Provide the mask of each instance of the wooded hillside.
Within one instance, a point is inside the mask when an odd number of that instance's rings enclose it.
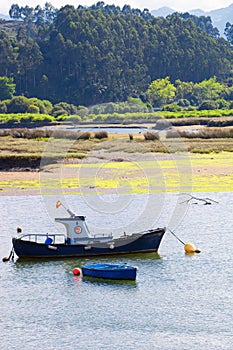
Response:
[[[183,18],[178,14],[174,14],[165,19],[152,17],[147,11],[133,10],[127,5],[121,10],[117,7],[99,3],[89,8],[66,6],[57,11],[47,3],[44,9],[38,7],[34,9],[28,7],[20,8],[16,4],[11,10],[12,18],[21,19],[13,24],[15,30],[9,30],[9,22],[1,21],[0,44],[0,76],[14,77],[16,85],[16,94],[43,99],[48,99],[53,102],[65,101],[77,105],[92,105],[112,101],[125,101],[130,96],[142,98],[148,86],[153,80],[169,76],[172,83],[177,80],[198,82],[215,76],[221,81],[230,76],[233,56],[229,43],[221,38],[214,38],[200,28],[189,18]]]

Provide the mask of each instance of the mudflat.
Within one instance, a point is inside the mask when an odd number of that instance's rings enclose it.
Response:
[[[38,195],[42,193],[49,194],[52,190],[60,191],[64,194],[101,193],[149,193],[165,191],[168,192],[222,192],[233,191],[233,157],[231,152],[225,152],[205,154],[187,153],[170,154],[158,153],[129,153],[121,151],[115,152],[108,152],[108,150],[99,149],[92,152],[85,158],[81,160],[72,159],[56,164],[49,165],[41,169],[27,169],[27,171],[4,171],[0,172],[0,191],[1,195]]]

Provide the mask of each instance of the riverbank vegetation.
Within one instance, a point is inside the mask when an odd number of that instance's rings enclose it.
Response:
[[[233,126],[233,110],[214,110],[210,111],[202,111],[190,112],[186,111],[180,112],[163,112],[163,111],[147,113],[130,113],[120,114],[116,113],[110,114],[101,114],[95,115],[91,114],[87,115],[83,118],[79,116],[61,116],[56,118],[50,115],[46,114],[22,113],[0,114],[0,129],[17,128],[31,128],[58,125],[69,126],[76,126],[76,128],[87,125],[96,125],[105,124],[107,127],[109,124],[125,126],[132,124],[152,124],[156,130],[162,130],[172,126],[181,126],[204,125],[210,127],[218,127]]]
[[[210,136],[206,130],[190,133],[183,131],[169,131],[166,138],[158,133],[152,132],[146,132],[142,134],[126,135],[109,134],[105,132],[98,131],[93,133],[85,132],[76,132],[60,130],[54,131],[44,130],[12,129],[10,130],[2,130],[0,133],[0,170],[19,169],[39,169],[41,160],[43,157],[43,163],[48,164],[73,160],[74,161],[87,157],[91,151],[96,150],[107,152],[109,153],[116,152],[128,154],[136,153],[178,153],[182,152],[199,153],[217,153],[225,151],[233,152],[233,139],[232,130],[228,130],[228,134],[216,128]],[[45,149],[50,141],[49,147],[49,151]]]
[[[88,107],[82,106],[78,106],[64,102],[53,104],[48,100],[41,100],[37,98],[28,98],[24,96],[13,96],[8,99],[0,101],[0,127],[32,127],[65,123],[80,125],[90,123],[97,124],[104,123],[109,124],[156,123],[156,128],[161,129],[165,127],[166,123],[162,119],[168,120],[171,125],[191,125],[198,124],[210,126],[228,126],[233,125],[233,87],[217,82],[216,77],[197,83],[190,83],[178,81],[173,85],[168,77],[153,81],[145,92],[145,96],[146,100],[144,102],[139,98],[128,97],[127,101],[115,103],[111,102]],[[12,85],[7,77],[3,77],[2,82],[2,90],[8,89],[7,84]],[[159,109],[154,107],[159,105]]]

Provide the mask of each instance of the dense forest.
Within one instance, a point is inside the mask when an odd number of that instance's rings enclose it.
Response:
[[[183,15],[176,13],[165,18],[160,17],[154,18],[147,9],[143,11],[131,9],[127,4],[121,9],[113,5],[110,6],[100,2],[88,8],[81,6],[77,8],[68,5],[58,10],[48,3],[42,9],[39,5],[35,8],[12,5],[10,15],[14,21],[7,22],[2,20],[0,24],[0,76],[12,78],[16,86],[16,94],[48,100],[54,103],[65,101],[72,104],[88,106],[106,102],[114,102],[125,101],[130,97],[139,97],[144,101],[144,95],[149,86],[154,80],[168,77],[173,84],[177,80],[196,83],[215,76],[222,82],[229,80],[232,70],[233,54],[230,43],[219,36],[218,31],[212,26],[210,18],[202,18],[198,20],[195,16]]]

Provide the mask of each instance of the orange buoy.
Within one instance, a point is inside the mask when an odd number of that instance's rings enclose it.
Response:
[[[80,276],[81,274],[81,270],[78,268],[74,268],[73,270],[73,274],[77,276]]]
[[[3,256],[2,261],[5,262],[9,261],[9,258],[8,257],[4,257]]]
[[[191,243],[187,243],[184,245],[185,253],[189,254],[198,253],[202,252],[198,249],[196,249],[196,247]]]

